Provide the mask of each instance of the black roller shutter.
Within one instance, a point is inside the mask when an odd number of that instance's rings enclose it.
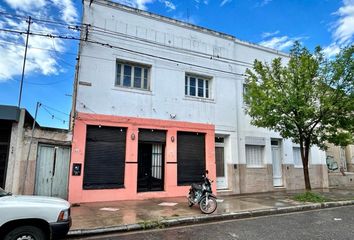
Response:
[[[205,134],[201,134],[185,132],[177,132],[177,165],[178,181],[178,185],[188,185],[195,182],[201,182],[203,173],[205,172]]]
[[[164,143],[166,142],[166,131],[157,130],[143,129],[139,129],[139,141],[147,142],[151,142]]]
[[[85,155],[84,174],[83,189],[107,189],[120,188],[124,187],[125,152],[126,150],[126,128],[110,127],[87,126],[86,147]]]

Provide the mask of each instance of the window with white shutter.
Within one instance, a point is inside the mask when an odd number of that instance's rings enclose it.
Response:
[[[256,167],[254,168],[263,167],[264,165],[263,158],[264,146],[258,145],[245,145],[246,149],[246,159],[247,167]]]
[[[301,147],[293,147],[293,157],[294,167],[301,168],[303,166],[302,163],[300,148]]]

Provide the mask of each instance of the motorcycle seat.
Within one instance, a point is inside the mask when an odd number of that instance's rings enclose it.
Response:
[[[202,185],[201,184],[193,183],[192,186],[193,189],[200,190],[202,189]]]

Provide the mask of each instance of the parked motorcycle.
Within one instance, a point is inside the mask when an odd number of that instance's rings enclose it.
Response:
[[[214,212],[216,210],[217,206],[216,196],[212,194],[212,190],[211,185],[212,181],[207,177],[208,171],[207,169],[206,172],[204,176],[203,175],[204,181],[202,184],[193,183],[190,188],[188,196],[187,196],[189,204],[189,208],[196,204],[199,204],[199,207],[202,212],[206,214],[210,214]]]

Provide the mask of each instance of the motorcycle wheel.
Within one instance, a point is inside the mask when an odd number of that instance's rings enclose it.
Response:
[[[203,197],[200,202],[199,205],[201,211],[205,214],[210,214],[214,212],[216,210],[217,206],[217,202],[215,198],[211,197],[210,196],[208,202],[206,198],[207,197]]]

